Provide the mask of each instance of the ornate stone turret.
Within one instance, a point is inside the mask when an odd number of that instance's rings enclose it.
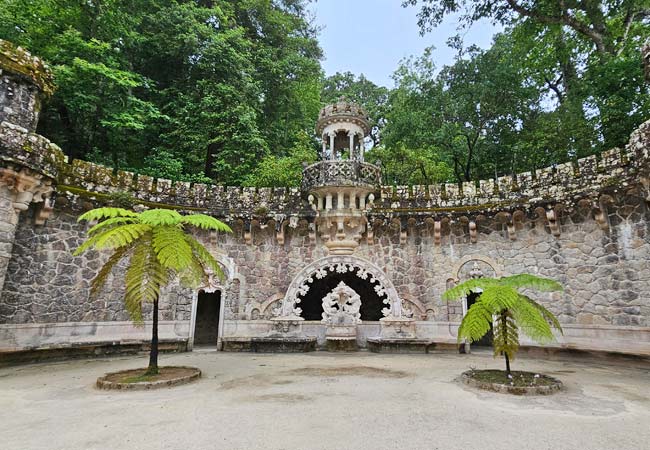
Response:
[[[365,149],[364,138],[370,133],[370,125],[366,112],[360,107],[341,98],[338,103],[328,105],[321,110],[316,127],[316,133],[322,137],[322,159],[336,160],[341,158],[343,153],[347,150],[351,160],[363,162]]]
[[[42,97],[52,94],[54,87],[50,72],[40,59],[6,41],[0,40],[0,292],[1,292],[13,244],[19,213],[28,209],[31,203],[41,204],[35,215],[35,224],[42,224],[46,219],[52,210],[50,196],[53,190],[53,183],[58,174],[58,169],[66,160],[58,147],[34,132],[38,122]]]
[[[366,212],[374,201],[374,194],[380,183],[380,169],[376,166],[364,162],[364,139],[371,129],[365,112],[361,107],[340,99],[338,103],[322,108],[316,128],[317,133],[323,137],[323,150],[321,156],[321,161],[306,168],[303,172],[303,191],[308,197],[309,202],[318,215],[316,223],[321,236],[331,255],[348,255],[353,253],[367,225]],[[346,150],[349,158],[344,158]]]

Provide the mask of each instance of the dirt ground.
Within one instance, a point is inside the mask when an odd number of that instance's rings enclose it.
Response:
[[[501,368],[502,362],[486,354],[460,355],[379,355],[366,353],[346,354],[263,355],[198,352],[161,356],[162,364],[200,367],[204,378],[192,384],[162,390],[135,392],[108,392],[95,389],[95,379],[107,372],[142,367],[148,362],[146,356],[43,364],[0,369],[0,449],[5,450],[187,449],[270,450],[347,450],[351,449],[450,450],[456,449],[597,450],[650,449],[650,366],[601,360],[539,361],[518,358],[512,370],[539,371],[563,380],[567,390],[549,397],[517,397],[473,390],[456,383],[455,378],[468,368]]]

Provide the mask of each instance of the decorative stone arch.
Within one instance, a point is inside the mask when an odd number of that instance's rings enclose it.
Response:
[[[460,282],[462,277],[461,272],[464,266],[469,263],[474,262],[476,263],[481,262],[490,267],[493,271],[495,277],[502,277],[504,274],[502,267],[498,262],[488,256],[480,255],[466,255],[458,261],[456,263],[453,267],[451,274],[451,278],[447,279],[447,288],[452,287]],[[466,315],[468,308],[467,301],[467,297],[463,297],[462,302],[462,317]],[[475,292],[479,293],[482,291],[478,290]]]
[[[375,290],[380,297],[385,297],[384,303],[388,306],[381,311],[385,317],[403,318],[402,302],[392,282],[380,268],[366,259],[347,255],[331,255],[311,263],[300,271],[293,279],[282,301],[282,318],[299,318],[302,311],[299,306],[301,300],[299,296],[307,293],[314,278],[324,278],[328,272],[337,272],[341,273],[357,271],[357,276],[363,279],[368,279],[372,283],[376,283]]]
[[[460,277],[461,269],[468,263],[474,261],[478,261],[482,262],[491,267],[495,274],[495,277],[502,277],[504,274],[502,267],[498,262],[491,258],[487,256],[481,255],[466,255],[454,264],[451,272],[453,281],[456,283],[460,282]]]
[[[224,280],[222,281],[217,278],[210,276],[208,282],[194,291],[192,298],[190,324],[188,340],[188,351],[193,349],[199,293],[204,292],[213,293],[219,291],[221,295],[219,309],[219,318],[217,344],[217,349],[221,349],[221,339],[223,331],[226,304],[233,300],[228,298],[228,288],[232,281],[239,280],[240,284],[240,297],[243,290],[244,282],[243,277],[238,273],[236,264],[233,259],[222,251],[210,251],[221,267],[224,274]]]
[[[268,299],[260,303],[255,303],[252,308],[251,315],[251,320],[256,320],[253,316],[253,311],[258,309],[259,315],[258,319],[269,319],[278,315],[277,313],[274,313],[274,305],[282,307],[282,302],[286,294],[277,293],[267,298]]]

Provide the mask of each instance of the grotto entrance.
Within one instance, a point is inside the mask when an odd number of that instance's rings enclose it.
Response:
[[[368,277],[365,279],[359,276],[359,267],[352,270],[342,273],[335,271],[327,271],[326,275],[321,278],[314,278],[307,293],[303,295],[297,295],[300,300],[299,306],[303,310],[301,315],[305,320],[312,321],[321,321],[323,312],[323,298],[337,287],[342,282],[353,290],[361,297],[360,318],[363,322],[370,321],[378,321],[385,316],[381,311],[388,306],[383,302],[387,297],[378,295],[376,287],[380,286],[377,281]]]
[[[212,293],[201,291],[198,295],[194,336],[194,345],[203,346],[216,346],[219,333],[219,324],[221,300],[221,291],[218,290]]]
[[[493,335],[492,326],[489,331],[479,340],[472,343],[471,346],[482,347],[492,347]],[[471,306],[476,303],[481,294],[480,292],[473,292],[468,295],[466,300],[467,304],[467,312]]]

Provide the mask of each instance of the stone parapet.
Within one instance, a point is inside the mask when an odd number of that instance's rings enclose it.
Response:
[[[380,188],[371,213],[375,215],[429,215],[437,213],[458,213],[507,210],[513,207],[529,207],[559,203],[574,203],[586,197],[598,196],[603,190],[623,189],[647,177],[650,170],[650,122],[646,122],[632,134],[629,144],[625,148],[606,151],[597,156],[592,156],[535,171],[474,182],[440,184],[425,186],[384,186]],[[271,217],[278,215],[314,216],[313,212],[298,188],[263,188],[222,186],[157,179],[80,160],[65,165],[55,145],[33,135],[34,145],[40,145],[46,154],[40,157],[24,151],[24,158],[58,163],[59,191],[85,196],[125,193],[140,201],[182,209],[200,209],[220,216]],[[12,140],[18,131],[6,126],[0,129],[0,142]],[[365,178],[371,184],[377,180],[374,172]]]

